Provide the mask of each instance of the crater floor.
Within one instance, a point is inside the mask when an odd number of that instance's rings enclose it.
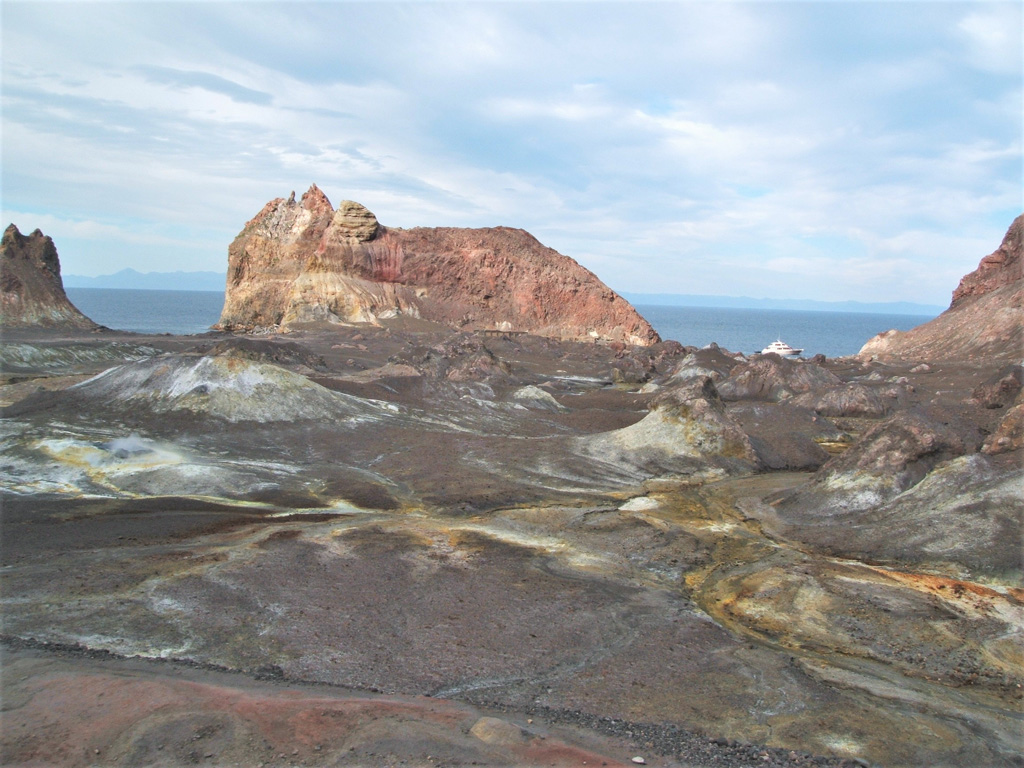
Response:
[[[823,471],[764,447],[800,437],[839,455],[887,417],[821,417],[768,403],[729,402],[718,417],[743,424],[760,459],[715,455],[704,432],[695,438],[683,408],[647,427],[658,393],[677,387],[690,350],[669,346],[642,352],[645,374],[630,381],[630,348],[560,343],[533,337],[478,337],[395,323],[391,328],[300,329],[283,337],[142,337],[125,334],[22,334],[4,339],[2,455],[3,757],[4,765],[617,765],[735,766],[770,765],[1008,766],[1021,764],[1024,591],[1014,556],[1021,530],[1019,453],[938,460],[923,488],[982,472],[964,461],[984,461],[985,484],[939,551],[896,525],[937,526],[904,491],[864,507],[830,508]],[[1002,412],[970,404],[971,392],[993,372],[981,364],[919,370],[843,359],[824,364],[842,383],[898,380],[907,392],[899,407],[946,408],[991,433]],[[820,516],[805,512],[811,493],[820,494]]]

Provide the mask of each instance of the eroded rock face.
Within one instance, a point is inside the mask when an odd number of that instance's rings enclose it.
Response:
[[[4,327],[29,327],[34,326],[94,329],[98,327],[75,307],[66,296],[61,278],[58,254],[52,239],[37,229],[28,236],[23,236],[15,225],[11,223],[5,231],[0,246],[0,322]]]
[[[954,360],[986,357],[1019,361],[1024,350],[1024,285],[1021,254],[1024,219],[1024,215],[1015,218],[998,250],[982,259],[977,270],[964,277],[954,293],[950,308],[933,320],[906,332],[892,330],[881,333],[867,342],[860,352],[860,356],[884,360]]]
[[[336,211],[315,184],[300,198],[271,200],[230,245],[227,292],[219,327],[247,331],[264,326],[291,326],[305,322],[372,323],[398,315],[427,320],[466,330],[513,330],[570,340],[606,340],[646,346],[660,340],[651,326],[625,301],[575,261],[544,246],[525,231],[503,227],[483,229],[431,228],[389,229],[380,225],[372,213],[357,203],[345,200]]]

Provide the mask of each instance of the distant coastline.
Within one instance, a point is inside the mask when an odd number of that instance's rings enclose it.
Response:
[[[909,302],[893,302],[823,301],[800,299],[783,299],[681,294],[619,292],[625,299],[635,306],[715,307],[719,308],[849,312],[876,314],[900,314],[935,317],[947,307]],[[208,291],[225,292],[226,274],[212,271],[172,272],[157,272],[141,273],[129,267],[113,274],[91,277],[69,274],[63,276],[64,288],[86,288],[148,290]]]
[[[111,289],[148,290],[202,291],[225,292],[226,274],[212,271],[198,271],[154,272],[142,273],[130,268],[126,268],[113,274],[92,277],[69,274],[62,275],[62,281],[65,288],[88,288]]]
[[[735,297],[728,296],[621,292],[620,295],[635,306],[661,306],[780,310],[882,314],[899,314],[934,317],[946,310],[946,306],[901,302],[824,301],[802,299]]]

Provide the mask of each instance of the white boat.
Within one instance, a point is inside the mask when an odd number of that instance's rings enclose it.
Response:
[[[766,354],[773,353],[785,357],[795,357],[802,353],[804,349],[797,349],[793,348],[781,340],[777,340],[762,350],[761,354]]]

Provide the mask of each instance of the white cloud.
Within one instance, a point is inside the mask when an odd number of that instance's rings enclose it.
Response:
[[[1021,5],[1017,3],[987,3],[981,10],[972,11],[961,20],[958,26],[965,42],[967,63],[978,68],[994,72],[1020,75],[1022,66],[1022,24]]]
[[[45,212],[8,210],[4,209],[0,214],[2,220],[15,223],[24,234],[39,229],[59,243],[63,238],[97,241],[114,241],[140,245],[152,245],[182,247],[196,245],[191,241],[180,238],[171,237],[147,231],[136,231],[117,225],[94,220],[61,218]]]
[[[33,3],[4,7],[4,202],[16,210],[50,212],[57,230],[82,240],[89,221],[106,223],[111,256],[131,267],[143,232],[177,259],[176,227],[211,238],[205,250],[222,260],[228,241],[266,200],[317,183],[334,201],[357,198],[391,226],[503,224],[525,228],[622,290],[661,290],[667,281],[717,294],[740,292],[872,300],[872,275],[886,274],[887,298],[943,302],[956,279],[1003,236],[994,215],[1020,206],[1020,74],[1019,9],[997,4],[955,5],[761,4],[260,4],[238,9],[220,5],[75,5],[56,15]],[[980,78],[950,52],[949,39],[958,39],[976,67],[1002,75]]]

